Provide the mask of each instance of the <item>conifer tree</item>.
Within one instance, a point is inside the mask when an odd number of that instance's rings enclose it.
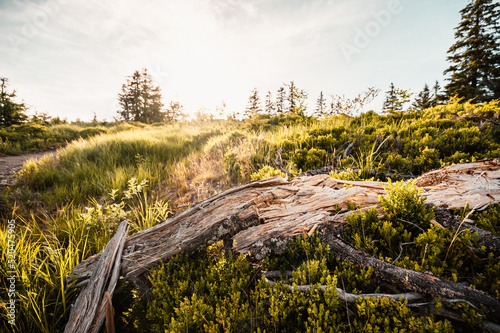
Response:
[[[272,100],[272,93],[269,91],[267,92],[265,103],[265,113],[270,115],[274,115],[276,110],[276,108],[273,101]]]
[[[284,87],[280,87],[278,90],[277,94],[276,103],[276,112],[278,115],[283,113],[285,110],[285,89]]]
[[[287,85],[289,89],[288,99],[289,107],[289,112],[293,112],[294,108],[295,109],[297,101],[296,102],[297,96],[297,89],[293,81],[292,82],[291,80],[289,85]]]
[[[321,91],[319,96],[317,100],[317,105],[315,111],[315,116],[318,118],[322,118],[324,115],[325,117],[326,109],[326,101],[323,95],[323,92]]]
[[[383,113],[392,113],[396,112],[403,111],[404,104],[410,101],[411,94],[407,90],[403,90],[395,87],[393,83],[390,84],[390,90],[386,92],[386,99],[383,105]]]
[[[20,124],[26,120],[27,116],[25,115],[26,107],[24,103],[16,103],[12,100],[16,97],[16,92],[15,90],[10,93],[7,91],[8,79],[6,78],[0,78],[0,128]]]
[[[256,115],[260,112],[262,112],[261,104],[260,99],[257,88],[253,88],[251,95],[250,94],[249,99],[244,115],[246,118],[250,118]]]
[[[164,121],[165,117],[165,113],[163,110],[163,104],[161,101],[161,91],[158,86],[154,86],[152,78],[147,69],[143,69],[140,71],[136,70],[131,76],[127,77],[126,83],[122,85],[122,92],[118,94],[118,98],[121,108],[118,112],[122,119],[126,121],[132,120],[146,123],[159,122]]]
[[[285,85],[289,88],[288,101],[289,111],[290,113],[303,116],[305,113],[307,106],[306,107],[307,94],[304,90],[297,88],[292,80],[289,85]]]
[[[441,94],[441,88],[439,82],[436,80],[435,84],[433,88],[433,93],[431,106],[436,106],[442,104],[446,99],[446,97]]]
[[[431,107],[433,103],[433,99],[431,95],[431,92],[428,85],[426,84],[425,83],[423,90],[418,94],[413,103],[412,106],[414,109],[421,110]]]
[[[458,96],[476,102],[483,102],[500,97],[500,5],[497,1],[489,0],[471,0],[464,9],[460,11],[462,18],[456,30],[455,35],[456,42],[448,51],[449,55],[447,58],[452,64],[443,74],[450,74],[449,83],[445,86],[448,97]]]

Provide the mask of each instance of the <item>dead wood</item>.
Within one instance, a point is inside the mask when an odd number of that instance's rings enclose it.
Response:
[[[436,297],[447,299],[462,299],[471,303],[477,306],[483,303],[498,319],[500,315],[500,301],[480,291],[446,280],[434,275],[418,272],[393,265],[378,259],[361,250],[354,247],[337,237],[325,226],[321,232],[323,241],[328,244],[335,253],[341,260],[350,261],[362,267],[369,267],[373,268],[375,275],[381,280],[401,285],[407,289]]]
[[[340,288],[335,288],[337,293],[337,297],[345,302],[350,303],[354,303],[361,298],[366,298],[370,297],[379,298],[385,298],[395,300],[409,301],[409,302],[421,299],[423,298],[421,294],[415,292],[396,294],[384,294],[380,293],[368,294],[354,294],[346,292]],[[289,285],[285,286],[291,291],[297,290],[303,292],[311,289],[317,287],[323,292],[329,287],[322,285],[317,286],[311,285],[301,285],[297,286]],[[265,280],[267,284],[276,284],[276,283],[266,278]]]
[[[273,162],[276,168],[285,173],[289,178],[293,178],[293,174],[288,171],[283,167],[282,162],[282,158],[281,156],[283,149],[280,147],[277,152],[276,157],[276,159],[272,159]]]
[[[345,181],[333,179],[324,174],[311,177],[298,177],[289,182],[279,176],[246,184],[216,195],[169,219],[154,227],[142,231],[127,238],[123,252],[121,275],[137,284],[144,296],[149,287],[147,277],[149,271],[154,265],[183,251],[192,252],[220,240],[225,240],[228,247],[230,238],[234,240],[234,250],[243,253],[251,253],[259,260],[271,255],[283,254],[289,240],[303,234],[311,234],[318,230],[328,231],[328,240],[334,251],[345,260],[353,261],[363,266],[372,265],[381,280],[402,285],[411,290],[443,298],[464,299],[474,304],[483,303],[500,316],[500,307],[498,301],[480,292],[434,276],[403,269],[368,256],[364,252],[351,247],[338,237],[346,226],[346,216],[353,212],[348,210],[349,203],[354,203],[362,209],[378,206],[378,196],[386,194],[381,182],[367,181]],[[483,208],[500,202],[500,160],[487,160],[442,168],[425,174],[417,179],[417,185],[423,188],[427,203],[436,207],[463,209],[468,205]],[[85,260],[76,267],[72,274],[81,280],[88,280],[98,263],[101,253]],[[379,215],[384,213],[379,209]]]
[[[488,250],[493,251],[500,251],[500,238],[492,233],[475,226],[464,221],[460,216],[454,215],[448,210],[441,207],[436,207],[434,211],[436,217],[436,221],[445,227],[459,232],[467,229],[478,234],[479,240],[482,244],[486,246]]]
[[[111,272],[114,266],[118,265],[117,269],[119,272],[119,263],[115,259],[120,256],[128,231],[128,223],[125,221],[120,224],[116,233],[103,251],[98,262],[93,271],[88,286],[80,293],[71,310],[69,320],[65,328],[65,333],[75,332],[82,333],[90,331],[95,318],[99,316],[98,308],[103,297],[105,287],[108,281]],[[95,329],[98,331],[99,327]]]

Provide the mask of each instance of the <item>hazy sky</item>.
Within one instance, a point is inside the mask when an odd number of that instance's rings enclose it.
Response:
[[[213,109],[224,100],[229,110],[242,111],[246,106],[251,89],[258,87],[262,100],[269,89],[273,94],[284,83],[294,80],[295,84],[309,93],[308,108],[313,109],[320,91],[327,96],[338,94],[350,97],[372,85],[383,90],[380,96],[370,107],[380,111],[383,95],[392,81],[397,87],[418,93],[426,82],[431,85],[438,79],[444,87],[443,71],[448,67],[446,52],[454,41],[454,29],[460,21],[459,11],[466,6],[468,0],[241,0],[84,0],[10,1],[0,0],[0,76],[9,78],[11,87],[16,89],[19,97],[34,109],[64,118],[90,120],[96,111],[99,119],[113,119],[118,109],[117,96],[126,77],[142,67],[147,67],[162,90],[165,104],[174,99],[183,103],[188,111],[193,112],[202,107]]]

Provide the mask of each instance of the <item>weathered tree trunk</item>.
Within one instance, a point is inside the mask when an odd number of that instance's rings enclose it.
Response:
[[[396,266],[378,259],[361,250],[354,247],[332,234],[331,230],[326,226],[321,232],[323,241],[328,244],[338,257],[343,260],[352,262],[362,267],[371,267],[380,280],[400,285],[410,290],[445,299],[461,299],[466,300],[477,306],[480,304],[486,305],[489,310],[493,312],[496,318],[500,318],[500,301],[482,292],[438,277],[430,274],[422,273]]]
[[[149,271],[154,265],[183,251],[194,251],[220,240],[234,240],[234,250],[244,253],[250,252],[258,259],[275,254],[283,254],[288,240],[306,233],[310,234],[317,230],[328,230],[326,237],[333,249],[344,259],[363,265],[373,265],[379,279],[402,284],[412,290],[441,297],[462,298],[475,304],[483,303],[500,315],[500,309],[498,301],[479,292],[430,275],[402,269],[386,263],[380,262],[361,251],[350,247],[337,237],[346,226],[345,217],[352,212],[347,209],[350,202],[363,209],[378,206],[378,195],[386,194],[382,183],[371,181],[344,181],[332,179],[325,174],[311,177],[299,177],[290,182],[278,177],[252,182],[224,192],[199,203],[190,209],[154,227],[142,231],[127,238],[123,253],[121,275],[132,281],[145,292],[148,286],[143,282]],[[487,160],[442,168],[425,174],[417,179],[417,185],[421,187],[428,204],[446,209],[464,209],[466,205],[480,209],[500,202],[500,160]],[[95,269],[101,253],[85,260],[71,273],[81,280],[88,280]],[[489,246],[497,250],[498,239],[494,237]]]
[[[108,292],[112,293],[119,277],[120,265],[120,260],[128,230],[128,223],[125,221],[120,224],[116,233],[103,251],[98,262],[93,271],[88,284],[78,297],[71,310],[69,320],[65,328],[65,333],[76,332],[80,333],[93,332],[98,332],[102,324],[101,317],[105,310],[106,306],[106,300],[102,301],[105,288],[111,273],[113,271],[109,285]]]

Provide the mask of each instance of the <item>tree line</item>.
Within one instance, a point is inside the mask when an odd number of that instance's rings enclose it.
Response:
[[[455,30],[455,42],[449,49],[447,59],[451,65],[443,72],[448,82],[442,91],[437,80],[432,89],[426,83],[421,91],[415,97],[410,109],[418,110],[444,103],[452,99],[458,99],[475,103],[481,103],[500,98],[500,4],[493,0],[471,0],[461,12],[461,21]],[[162,101],[161,89],[154,84],[151,76],[145,68],[127,77],[118,96],[120,108],[117,112],[120,120],[129,121],[138,121],[146,123],[179,121],[186,118],[185,107],[178,101],[171,101],[166,108]],[[251,117],[259,113],[278,115],[286,113],[306,115],[308,93],[299,88],[292,81],[278,88],[275,98],[269,90],[266,94],[263,107],[257,88],[252,90],[246,108],[242,114],[231,112],[229,118]],[[313,114],[317,118],[340,113],[353,115],[361,110],[377,96],[379,89],[369,88],[352,99],[332,94],[330,103],[327,103],[324,93],[320,91]],[[8,91],[8,78],[0,78],[0,128],[23,123],[28,119],[26,115],[27,105],[15,102],[16,91]],[[405,105],[411,101],[412,93],[397,87],[391,82],[381,110],[386,113],[403,111]],[[196,114],[196,118],[203,119],[213,117],[207,110],[201,109]],[[225,102],[216,108],[218,113],[224,114]]]

